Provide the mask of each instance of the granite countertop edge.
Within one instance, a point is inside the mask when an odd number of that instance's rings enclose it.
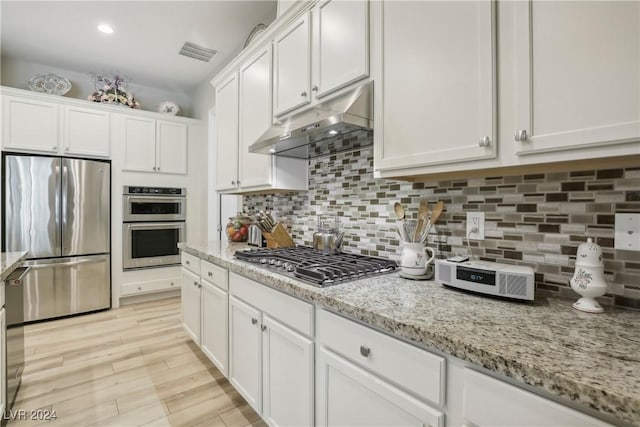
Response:
[[[595,413],[634,425],[640,425],[640,394],[632,392],[637,384],[624,384],[623,390],[598,384],[597,378],[593,381],[584,381],[582,376],[556,368],[555,363],[523,361],[519,355],[521,349],[512,349],[507,342],[502,347],[484,348],[483,342],[467,339],[467,335],[456,335],[446,332],[435,331],[420,319],[401,318],[394,312],[347,300],[343,295],[353,290],[358,285],[344,286],[339,285],[321,288],[306,284],[295,279],[275,273],[249,263],[235,260],[232,253],[247,246],[216,241],[203,244],[180,243],[179,247],[186,252],[259,282],[267,286],[357,320],[409,342],[459,358],[537,390],[541,389],[565,402],[569,402],[584,409],[589,408]],[[371,299],[376,298],[373,282],[381,280],[372,278],[356,281],[362,288],[366,287]],[[631,320],[640,319],[640,314],[629,310],[622,310],[626,316],[631,316]],[[632,361],[632,376],[640,372],[640,362]],[[625,373],[620,373],[621,384],[625,381]],[[433,289],[442,287],[432,282]],[[466,296],[463,298],[482,298],[475,296]],[[396,280],[389,275],[387,281]],[[637,334],[631,337],[634,342]],[[552,300],[551,304],[559,304]],[[562,304],[568,303],[563,299]]]
[[[18,252],[2,252],[0,255],[0,281],[4,282],[5,279],[17,268],[27,255],[27,251],[20,251]]]

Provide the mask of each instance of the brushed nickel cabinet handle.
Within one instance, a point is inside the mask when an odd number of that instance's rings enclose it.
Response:
[[[370,348],[369,348],[365,346],[360,346],[360,354],[364,357],[368,357],[370,354]]]
[[[491,143],[489,136],[485,136],[479,140],[479,146],[482,147],[489,147]]]
[[[302,92],[301,93],[301,97],[305,98],[307,97],[307,93],[308,92],[304,91]]]
[[[522,142],[527,141],[528,137],[527,132],[526,130],[518,130],[515,136],[515,140],[518,141]]]
[[[212,277],[213,273],[212,275],[212,272],[208,272],[208,277]]]
[[[266,325],[262,325],[261,328],[261,329],[264,333],[267,329],[267,326]]]
[[[312,87],[312,91],[317,92],[319,89],[317,85]]]

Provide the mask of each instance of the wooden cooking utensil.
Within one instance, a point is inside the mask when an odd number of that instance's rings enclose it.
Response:
[[[426,220],[427,220],[429,211],[428,202],[425,198],[420,200],[418,212],[418,220],[415,232],[414,230],[413,242],[418,242],[418,236],[420,236]]]
[[[394,211],[396,215],[399,220],[404,220],[405,216],[405,211],[401,204],[399,202],[395,202],[394,205]]]

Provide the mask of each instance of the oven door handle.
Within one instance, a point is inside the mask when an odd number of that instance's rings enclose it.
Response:
[[[127,196],[127,200],[130,202],[141,201],[160,201],[165,200],[180,203],[184,202],[185,198],[180,196],[176,197],[168,196]]]
[[[167,228],[180,228],[184,227],[185,223],[184,221],[177,221],[175,222],[162,222],[164,223],[154,222],[143,223],[141,222],[127,223],[126,225],[129,230],[133,228],[150,228],[154,229]]]

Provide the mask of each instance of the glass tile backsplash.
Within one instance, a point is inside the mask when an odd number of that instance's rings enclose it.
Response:
[[[577,246],[591,236],[603,249],[608,293],[599,299],[604,304],[640,308],[640,252],[614,250],[614,218],[616,212],[640,212],[640,168],[615,168],[464,179],[418,183],[373,178],[373,148],[368,148],[309,160],[309,191],[289,194],[244,196],[243,207],[249,212],[269,210],[290,229],[297,244],[311,245],[318,213],[336,213],[339,217],[341,230],[345,231],[344,251],[399,260],[399,240],[394,228],[396,219],[392,207],[394,201],[401,201],[409,218],[416,218],[420,198],[426,198],[432,206],[441,199],[445,204],[445,209],[428,242],[440,259],[455,254],[468,255],[465,218],[468,211],[485,211],[485,241],[470,241],[473,258],[508,263],[530,265],[536,272],[536,291],[574,298],[578,298],[568,284],[573,273]]]

